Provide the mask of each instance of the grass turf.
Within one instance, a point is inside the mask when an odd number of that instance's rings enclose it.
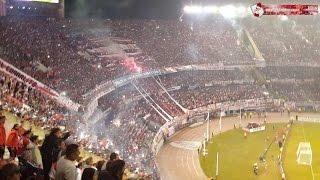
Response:
[[[316,180],[320,180],[320,124],[312,123],[294,123],[290,132],[286,146],[284,152],[284,169],[288,180],[313,180],[312,174],[313,170],[314,178]],[[296,159],[296,152],[298,148],[299,143],[304,141],[312,143],[311,145],[313,156],[312,167],[303,165],[298,165]]]
[[[245,180],[255,179],[264,180],[281,179],[277,163],[277,157],[279,154],[279,148],[277,143],[272,144],[266,156],[266,163],[259,163],[259,171],[257,176],[253,172],[253,164],[259,161],[259,157],[264,151],[275,137],[277,136],[278,132],[284,129],[286,125],[284,124],[267,124],[265,131],[248,134],[247,138],[244,139],[243,130],[238,129],[230,130],[214,137],[212,143],[208,143],[209,154],[205,157],[201,155],[200,160],[201,166],[205,173],[209,177],[214,177],[216,170],[216,153],[219,152],[219,172],[218,179],[238,180],[247,179]],[[267,142],[267,136],[269,139]]]

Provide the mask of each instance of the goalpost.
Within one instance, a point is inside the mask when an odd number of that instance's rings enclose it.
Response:
[[[310,142],[300,142],[298,147],[297,154],[297,163],[300,164],[307,165],[311,165],[312,163],[312,151]]]

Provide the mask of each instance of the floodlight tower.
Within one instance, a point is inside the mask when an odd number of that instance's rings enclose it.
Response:
[[[210,116],[208,111],[207,118],[206,117],[207,121],[207,143],[209,141],[210,137],[210,120],[209,116]]]
[[[208,150],[206,148],[206,144],[209,140],[210,136],[210,127],[209,129],[210,125],[210,120],[209,115],[210,117],[209,111],[206,118],[207,124],[206,132],[204,134],[205,139],[203,143],[204,145],[203,152],[203,156],[206,156],[208,154]]]
[[[222,108],[220,111],[219,125],[219,130],[221,134],[222,128]]]
[[[241,129],[242,127],[242,113],[241,102],[240,105],[240,124],[239,125]]]
[[[208,154],[208,150],[206,148],[206,140],[204,140],[203,143],[203,156],[206,156]]]

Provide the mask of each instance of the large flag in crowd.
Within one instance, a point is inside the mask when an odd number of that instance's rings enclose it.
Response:
[[[248,50],[252,57],[257,60],[264,60],[264,59],[260,51],[254,41],[250,34],[247,30],[244,30],[243,33],[243,42],[245,46]]]

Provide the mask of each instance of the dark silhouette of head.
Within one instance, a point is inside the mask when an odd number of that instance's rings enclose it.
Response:
[[[19,124],[14,124],[13,128],[11,129],[18,130],[19,128]]]
[[[68,145],[65,152],[66,158],[72,161],[74,161],[78,159],[80,154],[79,147],[79,146],[75,144],[71,144],[69,145]]]
[[[60,138],[62,135],[61,129],[56,127],[57,128],[52,128],[50,134],[51,135],[55,135],[55,136]]]
[[[20,171],[19,167],[16,164],[10,163],[2,167],[1,171],[0,172],[0,179],[3,180],[20,180]]]
[[[119,159],[119,155],[116,153],[114,152],[110,154],[110,160],[113,161],[114,161]]]
[[[123,174],[125,169],[125,162],[122,160],[117,160],[113,161],[111,165],[109,171],[110,169],[110,173],[114,176],[115,176],[120,179],[122,179]]]
[[[81,179],[82,180],[93,180],[96,172],[97,171],[93,168],[85,168],[82,174]]]

